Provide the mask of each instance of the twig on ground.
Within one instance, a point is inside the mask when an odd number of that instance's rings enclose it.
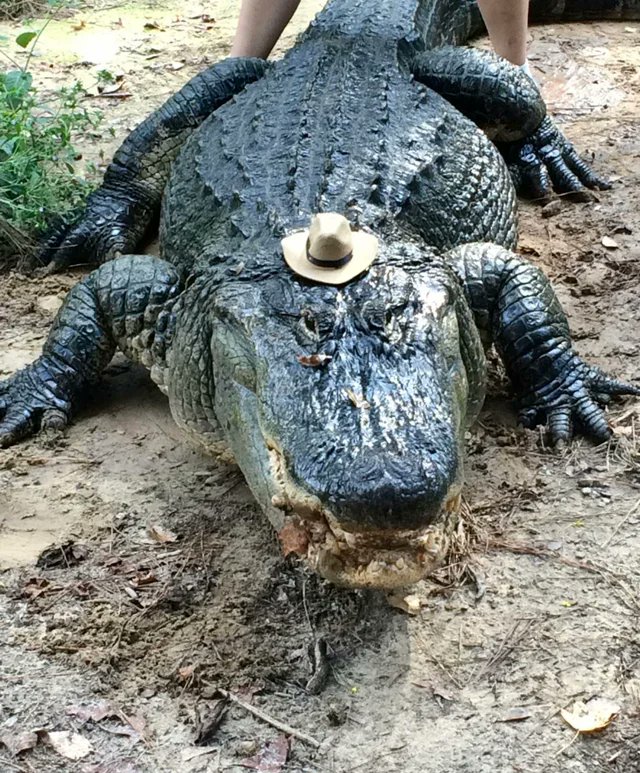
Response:
[[[576,731],[569,742],[562,746],[558,751],[554,753],[554,757],[560,756],[562,754],[574,743],[580,734],[580,731]]]
[[[487,542],[487,548],[500,549],[519,554],[531,555],[546,558],[553,558],[564,564],[596,574],[602,574],[602,568],[597,566],[591,562],[574,559],[547,548],[528,543],[495,539],[489,539]]]
[[[29,769],[21,765],[16,764],[11,761],[7,759],[3,758],[0,762],[1,762],[3,766],[7,766],[7,769],[18,771],[21,773],[26,773]]]
[[[289,725],[271,716],[262,710],[247,702],[230,692],[221,688],[217,688],[217,692],[223,697],[240,706],[250,713],[279,730],[288,735],[292,736],[317,749],[321,746],[321,742],[301,731],[297,730]]]
[[[128,92],[114,92],[112,93],[100,93],[89,95],[86,99],[94,99],[98,98],[111,99],[124,99],[132,97],[132,94]]]
[[[620,520],[608,538],[602,543],[601,547],[606,549],[620,529],[629,518],[637,511],[640,506],[640,497],[635,503],[628,511]]]
[[[613,588],[619,592],[620,600],[630,609],[636,613],[640,610],[640,600],[637,593],[627,585],[621,577],[604,565],[599,565],[589,561],[580,561],[561,554],[548,548],[540,547],[529,543],[513,542],[493,539],[487,542],[487,547],[497,549],[504,549],[514,553],[525,554],[554,559],[568,566],[581,569],[599,576]]]
[[[477,681],[504,660],[524,638],[534,624],[539,621],[539,618],[534,617],[530,618],[522,618],[516,621],[509,631],[505,634],[496,651],[487,662],[473,678]]]

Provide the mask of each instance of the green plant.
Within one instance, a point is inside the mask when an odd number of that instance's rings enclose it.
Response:
[[[29,68],[34,48],[52,17],[52,10],[40,30],[20,33],[15,42],[26,51],[26,61],[22,66],[5,52],[1,52],[14,68],[0,74],[0,216],[16,227],[30,233],[43,231],[53,218],[78,208],[91,190],[91,184],[77,174],[76,163],[79,157],[73,143],[79,135],[95,129],[101,120],[100,114],[83,106],[84,90],[80,83],[58,89],[45,100],[35,88]]]

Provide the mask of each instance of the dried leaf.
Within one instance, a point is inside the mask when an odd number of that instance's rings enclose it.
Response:
[[[118,716],[122,715],[120,709],[107,700],[85,705],[72,705],[67,707],[66,711],[68,715],[76,717],[83,723],[88,721],[99,722],[108,717]]]
[[[22,589],[22,594],[30,598],[34,599],[43,594],[49,592],[51,592],[58,589],[47,580],[43,578],[34,577],[34,578],[29,579]]]
[[[129,716],[122,713],[122,718],[129,724],[132,729],[142,737],[144,737],[146,726],[146,721],[143,716],[137,715],[133,715]]]
[[[37,568],[68,568],[77,565],[87,557],[88,552],[85,546],[76,544],[71,540],[61,545],[45,549],[40,555],[36,563]]]
[[[38,737],[35,732],[23,731],[17,731],[13,732],[5,730],[0,733],[0,744],[5,746],[12,756],[16,756],[22,752],[34,748],[38,741]]]
[[[422,689],[428,689],[432,692],[433,696],[437,697],[448,702],[453,702],[459,699],[451,692],[440,685],[436,685],[431,682],[415,681],[411,681],[411,684]]]
[[[451,692],[441,687],[432,687],[433,695],[442,699],[449,702],[453,702],[457,699]]]
[[[160,543],[171,543],[177,541],[178,537],[175,533],[156,524],[149,524],[147,527],[147,535],[154,541]]]
[[[310,355],[298,355],[297,359],[299,363],[306,367],[322,367],[332,360],[332,356],[320,353],[316,354]]]
[[[586,733],[596,731],[604,728],[609,725],[614,716],[619,713],[620,709],[619,705],[605,698],[594,698],[586,703],[579,701],[575,702],[570,710],[562,709],[560,713],[564,720],[574,729],[580,732]]]
[[[197,14],[188,18],[192,19],[196,19],[200,20],[205,23],[209,23],[212,24],[216,23],[216,19],[205,13]]]
[[[617,249],[619,246],[617,242],[611,237],[605,235],[602,237],[601,242],[606,248],[611,249]]]
[[[69,731],[45,731],[38,733],[41,739],[45,744],[49,745],[59,754],[67,759],[76,760],[82,759],[90,754],[93,750],[91,743],[80,734]]]
[[[408,614],[413,615],[419,614],[421,607],[421,601],[419,596],[414,594],[404,595],[400,593],[392,593],[387,596],[388,603],[394,607],[400,609]]]
[[[259,773],[280,773],[286,763],[289,750],[289,741],[285,735],[280,735],[275,741],[267,742],[261,750],[253,757],[242,761],[244,767],[255,769]]]
[[[309,541],[308,534],[306,530],[299,521],[293,519],[289,519],[278,533],[278,537],[281,544],[283,553],[285,557],[292,553],[302,556],[307,554]]]
[[[196,666],[195,664],[190,664],[185,666],[180,667],[177,671],[178,679],[185,682],[193,678],[195,672]]]
[[[354,391],[350,389],[346,389],[345,392],[346,395],[356,408],[361,409],[370,409],[370,404],[366,401],[362,395],[357,395]]]
[[[132,586],[136,588],[142,587],[151,584],[158,582],[157,578],[154,574],[150,571],[143,574],[138,574],[130,580]]]
[[[194,742],[196,746],[208,746],[215,735],[226,713],[229,703],[228,698],[225,697],[196,707],[196,736]]]
[[[112,83],[104,84],[98,86],[98,93],[106,95],[109,94],[114,94],[120,91],[123,87],[124,83],[120,80]]]
[[[309,645],[308,650],[309,657],[312,668],[312,674],[305,686],[308,693],[313,694],[319,694],[324,688],[329,677],[330,671],[328,647],[326,639],[320,635],[314,643]]]

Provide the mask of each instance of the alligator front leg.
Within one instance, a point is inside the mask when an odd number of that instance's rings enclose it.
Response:
[[[506,161],[517,189],[521,193],[544,200],[554,192],[580,194],[585,188],[605,189],[610,187],[609,183],[596,175],[582,159],[547,114],[546,107],[535,82],[519,68],[492,53],[469,48],[444,47],[418,55],[412,69],[417,80],[440,94],[487,133],[500,150]]]
[[[494,342],[518,396],[521,422],[529,428],[546,422],[554,442],[570,440],[575,423],[585,433],[601,441],[609,439],[611,432],[600,404],[607,403],[610,396],[628,394],[640,395],[640,389],[609,377],[599,369],[584,362],[574,351],[566,317],[548,280],[540,270],[516,254],[495,245],[474,243],[462,246],[448,253],[447,258],[457,269],[463,280],[467,297],[485,340]]]
[[[53,325],[40,357],[31,364],[0,384],[0,446],[7,446],[40,430],[65,427],[79,400],[97,380],[118,346],[133,359],[141,362],[148,367],[162,363],[167,339],[171,334],[173,316],[171,310],[181,289],[180,279],[174,267],[165,261],[151,256],[126,256],[110,262],[93,272],[71,290]]]
[[[207,117],[250,83],[261,77],[267,65],[264,61],[255,59],[227,59],[198,74],[141,124],[125,139],[105,173],[103,184],[89,197],[85,211],[77,223],[58,231],[48,238],[34,259],[35,266],[48,264],[48,272],[54,272],[74,263],[102,263],[121,254],[135,251],[142,237],[157,215],[171,166],[185,141]]]

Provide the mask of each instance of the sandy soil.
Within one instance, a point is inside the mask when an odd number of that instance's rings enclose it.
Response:
[[[469,434],[467,499],[472,527],[483,535],[460,582],[447,582],[455,570],[417,588],[422,609],[414,618],[390,606],[381,594],[338,591],[281,557],[273,535],[236,470],[205,459],[184,443],[162,396],[143,373],[117,358],[64,438],[31,440],[0,454],[0,770],[114,773],[228,770],[445,773],[638,771],[640,764],[639,583],[640,506],[639,405],[630,401],[611,408],[615,439],[597,448],[578,440],[565,455],[551,454],[538,434],[519,429],[499,379],[477,426]],[[532,205],[523,206],[521,250],[548,270],[567,309],[581,354],[621,377],[637,378],[640,258],[636,188],[640,169],[638,25],[592,24],[533,30],[531,60],[551,106],[572,139],[617,181],[592,204],[565,204],[561,212],[547,219]],[[130,128],[205,64],[227,53],[236,11],[235,1],[180,9],[183,4],[113,5],[63,20],[41,41],[34,67],[42,85],[91,75],[98,66],[120,73],[127,98],[103,97],[91,101],[106,113],[104,135],[82,147],[87,158],[108,157]],[[60,301],[78,274],[35,280],[14,273],[0,277],[0,377],[36,356]],[[558,710],[594,696],[609,698],[621,708],[609,728],[577,738]],[[91,752],[76,762],[47,745],[42,731],[37,746],[14,757],[6,746],[31,729],[74,732],[91,744]],[[318,740],[320,748],[283,733],[232,702],[216,730],[206,727],[220,707],[219,687]],[[323,638],[328,644],[329,672],[325,688],[315,695],[307,686],[313,670],[308,648]],[[282,43],[287,47],[319,3],[309,0]],[[616,240],[617,249],[602,245],[604,235]],[[22,29],[0,24],[0,33]]]

